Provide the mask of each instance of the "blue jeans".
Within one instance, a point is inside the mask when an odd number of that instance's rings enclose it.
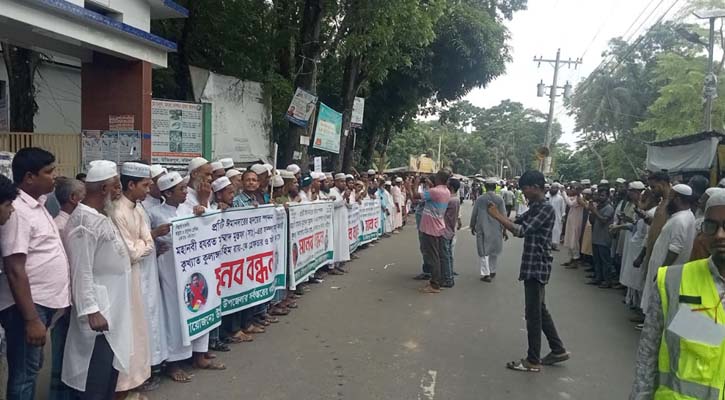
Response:
[[[36,379],[43,363],[43,347],[29,345],[26,341],[25,321],[17,307],[14,305],[0,312],[0,322],[6,331],[7,341],[8,380],[7,385],[7,400],[35,400]],[[35,306],[40,320],[47,328],[50,324],[53,316],[57,310],[35,304]]]
[[[444,283],[449,282],[453,282],[453,240],[451,239],[442,238],[442,253],[441,257],[442,275],[442,279]]]
[[[70,400],[74,398],[74,391],[61,381],[61,374],[62,370],[65,344],[69,327],[70,317],[69,311],[56,321],[55,325],[51,331],[51,349],[52,353],[51,358],[52,365],[51,370],[51,376],[49,400]]]

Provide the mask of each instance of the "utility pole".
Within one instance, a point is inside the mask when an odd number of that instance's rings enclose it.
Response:
[[[698,10],[693,13],[697,18],[709,20],[708,62],[708,70],[704,82],[703,95],[705,102],[703,120],[703,127],[706,132],[712,131],[712,110],[713,100],[718,97],[718,88],[717,77],[714,72],[714,60],[715,24],[716,20],[725,16],[725,10],[721,9],[713,9],[709,10]]]
[[[551,150],[551,142],[555,107],[558,89],[564,89],[564,98],[568,98],[571,94],[572,88],[571,84],[567,81],[564,87],[558,87],[558,78],[560,67],[564,65],[570,68],[573,65],[575,69],[582,63],[582,59],[571,60],[571,57],[567,60],[561,60],[561,52],[558,48],[555,60],[534,57],[534,61],[540,66],[542,62],[552,64],[554,68],[553,82],[549,89],[550,104],[547,122],[547,129],[543,146],[540,150],[540,154],[543,158],[540,164],[540,171],[546,175],[550,174],[552,161]],[[537,93],[538,97],[544,97],[545,90],[547,87],[542,80],[537,86]]]

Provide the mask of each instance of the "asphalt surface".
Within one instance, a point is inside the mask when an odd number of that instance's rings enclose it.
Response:
[[[301,298],[298,309],[249,343],[233,345],[231,353],[219,353],[219,359],[227,365],[227,371],[196,371],[192,383],[181,384],[165,379],[160,389],[147,395],[151,400],[208,399],[405,399],[622,399],[627,397],[632,382],[634,358],[638,334],[628,320],[631,315],[622,303],[622,292],[586,286],[583,270],[566,270],[560,266],[564,256],[557,252],[551,282],[547,287],[547,304],[567,349],[572,352],[572,360],[560,366],[548,367],[538,374],[516,372],[505,369],[505,363],[525,356],[526,339],[522,285],[517,281],[522,242],[516,238],[507,242],[498,275],[493,284],[480,281],[474,240],[468,229],[460,231],[455,251],[455,270],[460,273],[454,287],[434,296],[416,291],[423,284],[410,278],[421,270],[416,230],[409,225],[403,232],[358,252],[359,258],[349,264],[350,274],[328,278]],[[466,226],[471,207],[466,201],[463,219]],[[550,350],[543,338],[543,354]]]

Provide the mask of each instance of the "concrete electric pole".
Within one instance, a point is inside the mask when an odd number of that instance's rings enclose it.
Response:
[[[703,127],[705,131],[712,131],[712,108],[714,99],[718,97],[718,80],[714,70],[714,61],[715,23],[717,19],[725,17],[725,10],[719,9],[696,11],[693,13],[697,18],[709,20],[708,62],[708,70],[704,82],[703,95],[705,102],[704,106]]]
[[[541,172],[548,176],[551,172],[552,159],[551,152],[551,141],[556,98],[558,97],[557,90],[564,89],[564,97],[567,98],[571,95],[572,87],[568,80],[563,88],[558,86],[558,80],[559,70],[561,66],[565,65],[570,68],[573,65],[575,69],[582,63],[582,59],[571,60],[571,57],[567,60],[561,60],[561,53],[559,49],[554,60],[534,57],[534,61],[540,66],[542,62],[552,64],[554,68],[553,83],[548,87],[550,91],[549,95],[550,99],[550,103],[545,140],[542,149],[538,152],[543,159],[540,164],[540,168]],[[538,97],[544,97],[545,91],[547,87],[542,80],[537,86],[537,93]]]

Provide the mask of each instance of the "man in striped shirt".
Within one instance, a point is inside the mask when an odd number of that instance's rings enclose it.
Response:
[[[450,197],[450,192],[447,186],[450,175],[447,171],[441,169],[434,177],[433,185],[425,184],[422,193],[415,193],[415,197],[420,197],[424,202],[421,219],[419,226],[422,254],[425,265],[429,265],[431,269],[431,276],[429,284],[419,290],[424,293],[439,293],[442,281],[442,270],[443,240],[446,232],[445,219],[444,219]],[[418,186],[417,180],[413,186]]]

